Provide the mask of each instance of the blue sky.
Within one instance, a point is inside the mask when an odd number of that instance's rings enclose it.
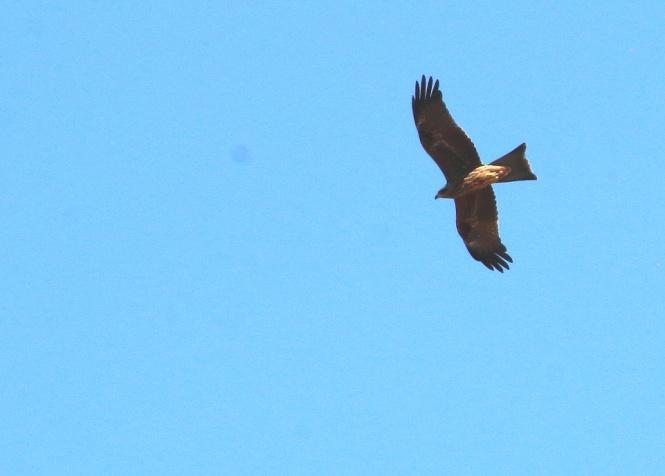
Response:
[[[0,473],[17,474],[388,474],[514,475],[665,474],[665,310],[665,205],[663,177],[665,82],[665,6],[660,2],[604,2],[582,7],[575,2],[278,2],[7,2],[0,17],[2,145],[0,355]],[[418,143],[410,108],[414,82],[422,73],[438,77],[449,108],[487,163],[523,142],[538,181],[496,186],[502,238],[516,262],[506,274],[492,273],[470,258],[454,228],[454,204],[432,198],[444,179]]]

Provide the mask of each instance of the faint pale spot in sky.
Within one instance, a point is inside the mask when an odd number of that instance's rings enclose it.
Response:
[[[231,158],[234,162],[239,163],[248,163],[251,159],[251,155],[249,150],[247,146],[241,144],[234,147],[231,152]]]
[[[633,47],[627,49],[628,53],[633,53],[635,52],[635,48],[631,48]]]

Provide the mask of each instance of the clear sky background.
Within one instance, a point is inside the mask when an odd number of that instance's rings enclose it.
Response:
[[[10,475],[354,474],[665,475],[665,207],[663,161],[665,146],[665,4],[661,2],[502,2],[28,2],[6,1],[0,14],[1,213],[0,314],[0,473]],[[415,80],[423,73],[437,77],[451,112],[488,163],[523,142],[538,181],[496,185],[502,237],[516,263],[504,275],[489,271],[469,256],[455,229],[453,202],[432,199],[444,178],[419,145],[410,105]]]

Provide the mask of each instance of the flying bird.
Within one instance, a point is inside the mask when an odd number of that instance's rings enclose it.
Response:
[[[421,144],[442,171],[446,179],[446,185],[436,194],[435,198],[454,198],[456,210],[456,227],[471,256],[491,270],[497,270],[502,273],[513,261],[500,239],[498,229],[498,215],[495,197],[491,184],[536,179],[525,156],[526,144],[522,144],[509,153],[487,165],[483,165],[473,143],[461,128],[456,124],[443,101],[438,79],[434,83],[431,76],[428,81],[423,74],[420,82],[415,83],[415,94],[412,98],[412,106],[414,118]]]

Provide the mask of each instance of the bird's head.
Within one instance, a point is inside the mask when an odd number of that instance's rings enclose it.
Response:
[[[441,198],[451,198],[450,192],[447,185],[446,186],[439,190],[435,196],[434,198],[436,199]]]

